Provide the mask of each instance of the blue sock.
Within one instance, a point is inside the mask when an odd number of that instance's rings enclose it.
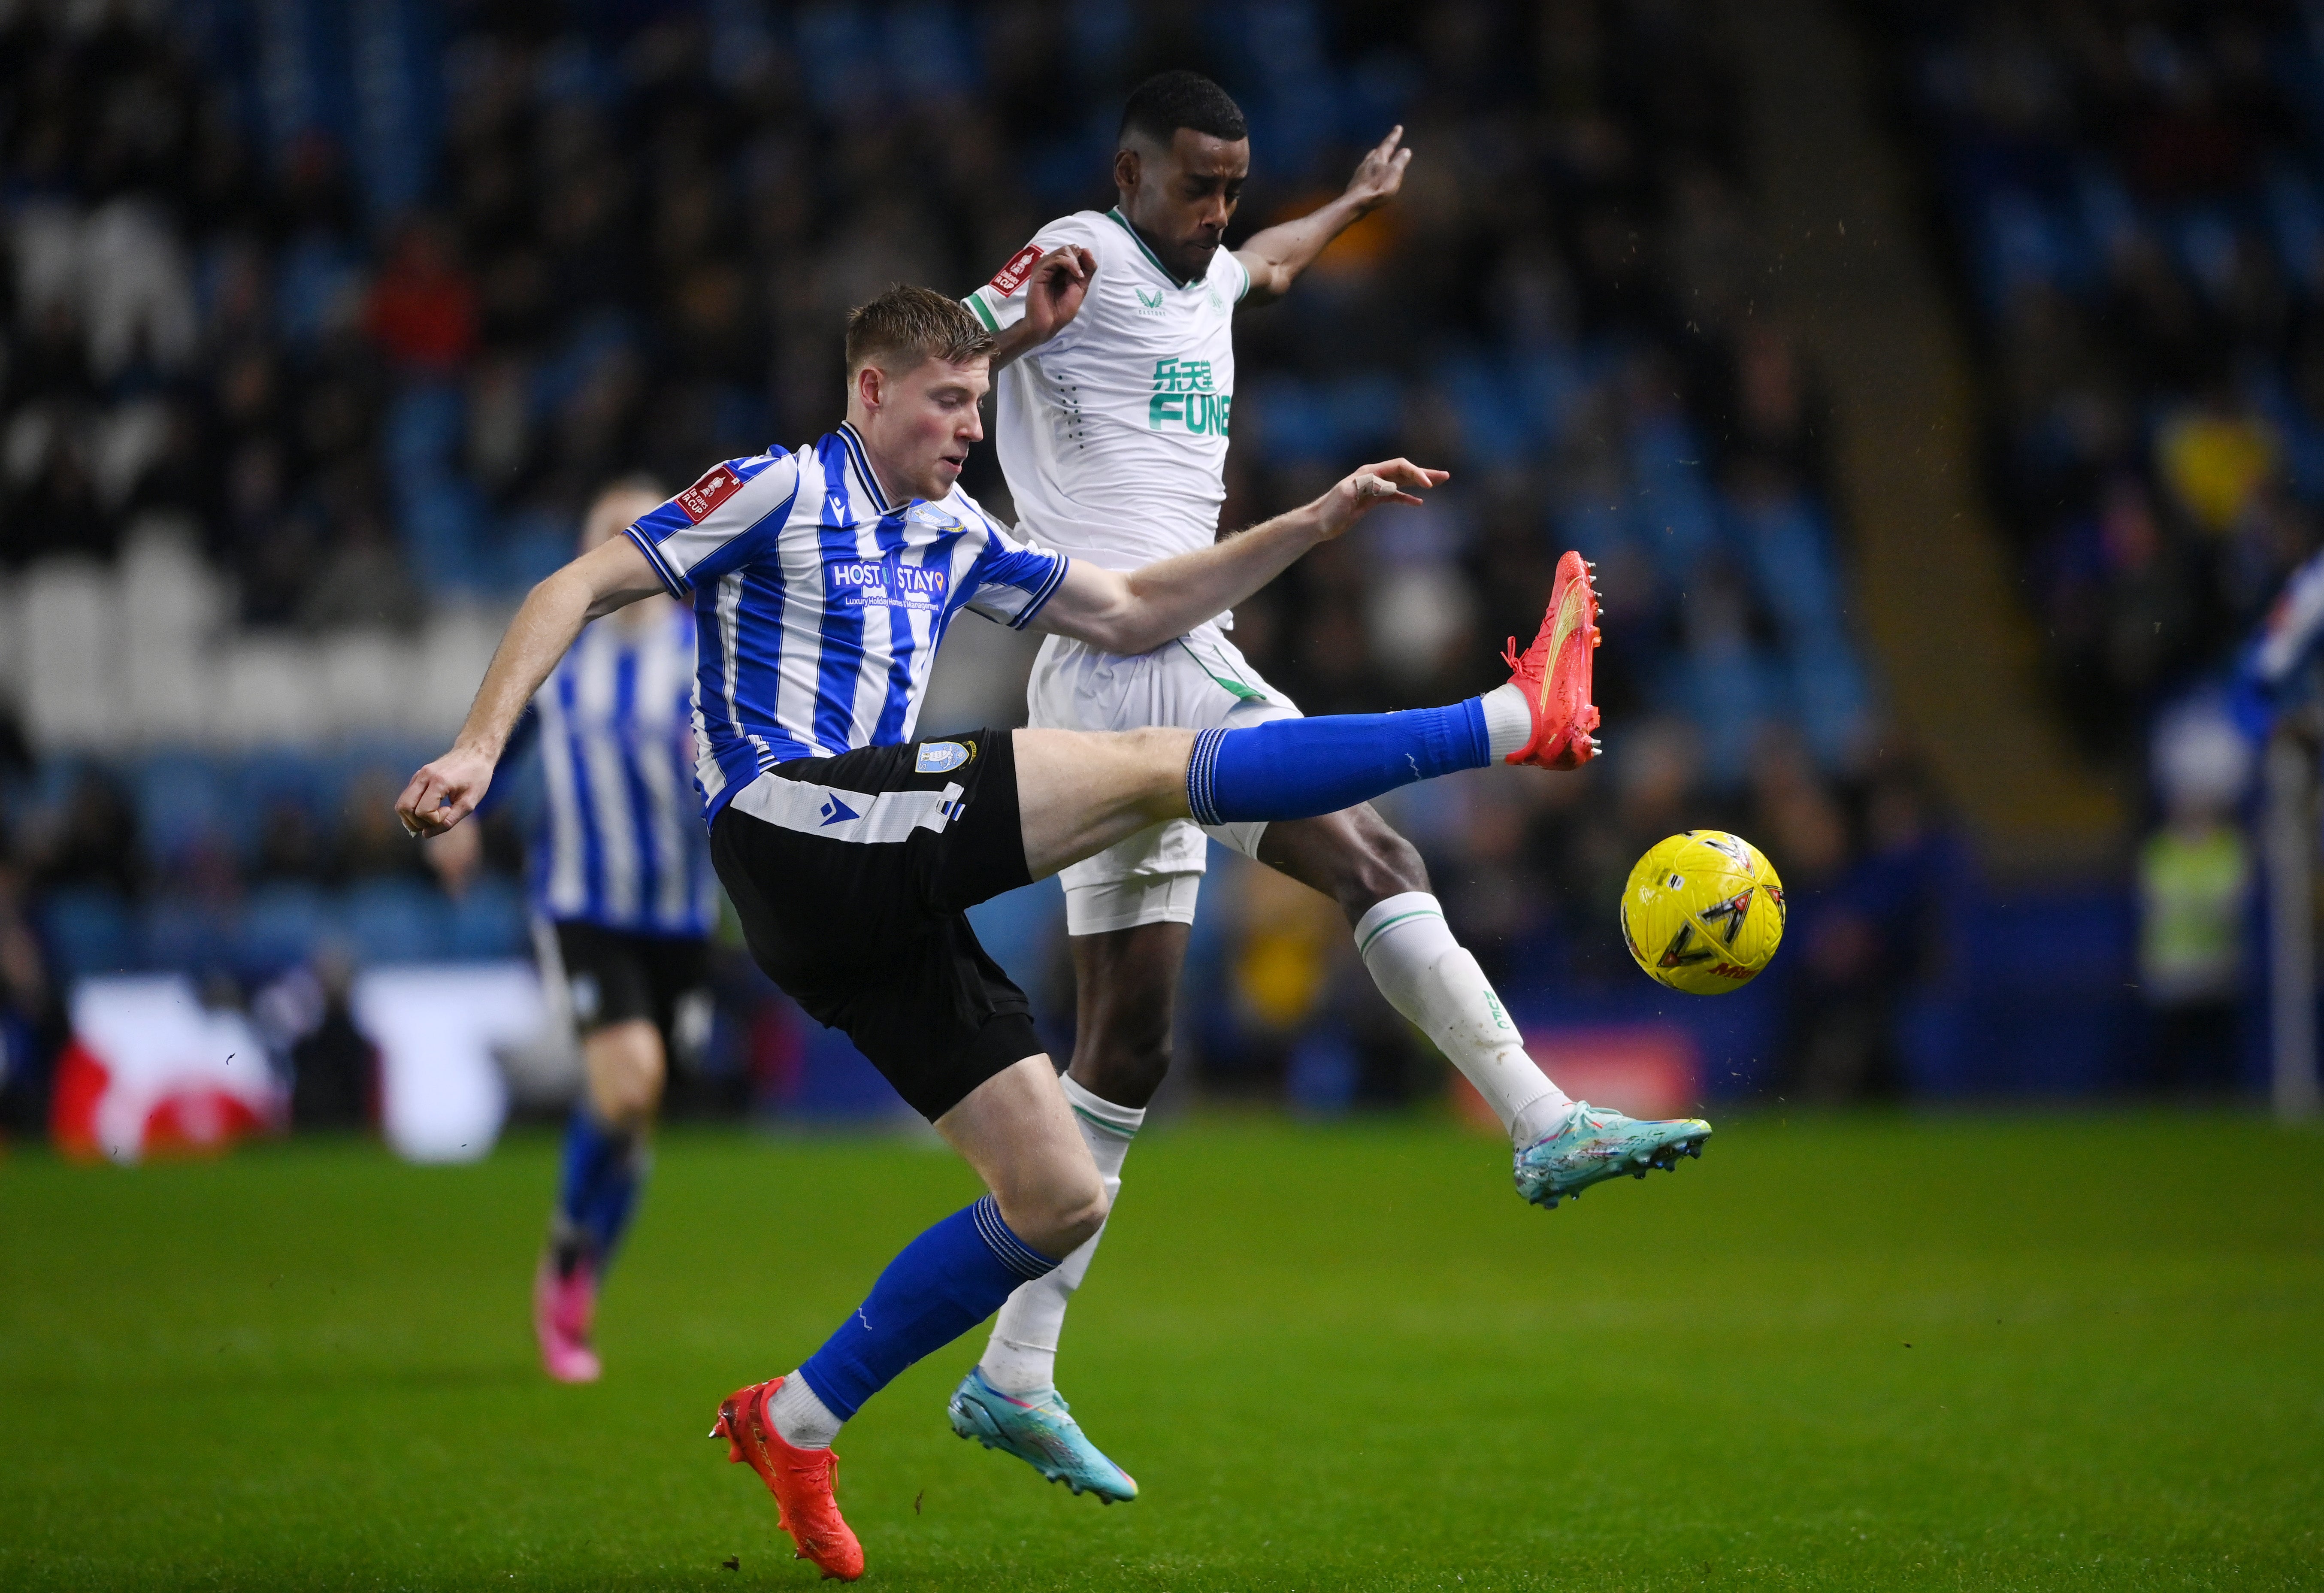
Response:
[[[852,1418],[865,1401],[917,1360],[956,1338],[991,1314],[1020,1284],[1047,1274],[1058,1262],[1028,1247],[1009,1229],[989,1194],[924,1231],[889,1263],[862,1304],[798,1369],[812,1392],[842,1422]]]
[[[1275,720],[1251,728],[1207,730],[1197,735],[1187,777],[1189,808],[1199,824],[1296,819],[1341,811],[1402,785],[1467,769],[1486,767],[1491,760],[1482,700],[1474,698],[1445,707],[1390,714]]]
[[[584,1258],[592,1262],[602,1275],[628,1226],[644,1175],[646,1159],[642,1133],[615,1129],[599,1121],[586,1102],[576,1107],[566,1132],[554,1249],[559,1272],[568,1272]]]

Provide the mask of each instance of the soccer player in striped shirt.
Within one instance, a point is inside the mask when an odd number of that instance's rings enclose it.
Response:
[[[1235,251],[1222,246],[1250,161],[1243,115],[1220,87],[1190,71],[1149,78],[1127,101],[1114,165],[1118,205],[1054,220],[966,302],[995,334],[997,448],[1027,539],[1120,570],[1212,544],[1217,533],[1236,382],[1231,325],[1236,306],[1279,298],[1339,232],[1397,193],[1410,157],[1396,128],[1365,157],[1342,196],[1308,216],[1258,232]],[[1347,916],[1361,958],[1381,991],[1476,1087],[1510,1135],[1517,1192],[1552,1207],[1569,1189],[1560,1169],[1633,1133],[1626,1117],[1571,1100],[1536,1064],[1479,962],[1452,935],[1417,852],[1368,806],[1290,823],[1213,826],[1217,840],[1333,898]],[[1111,1192],[1169,1060],[1175,997],[1205,863],[1206,836],[1192,821],[1176,820],[1134,835],[1062,872],[1082,1016],[1065,1088]],[[1299,708],[1243,658],[1219,613],[1135,658],[1060,633],[1045,641],[1028,689],[1032,726],[1092,730],[1250,725],[1297,715]],[[1095,1254],[1095,1239],[1044,1278],[1019,1290],[998,1316],[982,1358],[956,1388],[948,1412],[954,1429],[1107,1501],[1134,1496],[1135,1484],[1082,1432],[1056,1390],[1055,1364],[1067,1306]],[[1091,252],[1094,278],[1071,326],[1051,337],[1027,321],[1028,262],[1065,246]]]
[[[547,798],[529,853],[534,912],[552,934],[542,958],[562,980],[584,1060],[584,1091],[567,1123],[559,1191],[533,1292],[534,1327],[545,1370],[559,1382],[591,1382],[601,1373],[590,1335],[599,1288],[633,1213],[648,1167],[647,1138],[670,1066],[698,1051],[711,1020],[707,943],[718,914],[718,889],[695,792],[691,699],[696,662],[694,612],[685,604],[658,594],[587,625],[530,704]],[[586,556],[666,501],[650,482],[619,482],[600,493],[586,513],[577,551]],[[477,831],[463,825],[429,843],[429,861],[450,879],[473,870]]]
[[[1191,730],[976,732],[916,740],[918,710],[944,629],[964,611],[1134,657],[1240,600],[1380,502],[1410,502],[1445,476],[1400,459],[1361,467],[1310,504],[1211,546],[1125,573],[1017,542],[956,484],[980,425],[992,337],[957,301],[922,288],[895,288],[850,315],[847,422],[810,447],[730,462],[534,589],[512,623],[452,750],[415,774],[396,806],[415,833],[440,833],[474,810],[520,711],[588,620],[659,591],[692,595],[697,614],[696,765],[716,867],[759,963],[818,1020],[841,1028],[976,1171],[991,1192],[922,1233],[889,1263],[859,1308],[797,1369],[729,1395],[714,1430],[770,1490],[798,1551],[831,1577],[860,1576],[863,1552],[835,1503],[831,1444],[841,1424],[909,1364],[959,1336],[1094,1234],[1109,1206],[1103,1183],[1018,988],[977,944],[964,910],[1175,816],[1222,824],[1333,813],[1397,785],[1500,761],[1572,768],[1590,744],[1586,661],[1596,639],[1594,598],[1579,556],[1566,555],[1540,632],[1504,687],[1446,708]],[[1077,308],[1089,262],[1069,249],[1036,263],[1033,318],[1054,327]],[[1671,1160],[1710,1129],[1666,1123],[1621,1165],[1576,1169],[1582,1183]],[[778,1273],[752,1248],[720,1283],[750,1294],[796,1264],[804,1234],[781,1235]]]

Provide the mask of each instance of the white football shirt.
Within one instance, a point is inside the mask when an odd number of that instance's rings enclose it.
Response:
[[[1028,269],[1043,253],[1068,244],[1089,248],[1098,264],[1082,309],[1056,338],[1002,370],[997,382],[997,451],[1024,533],[1038,545],[1121,571],[1211,544],[1216,537],[1233,393],[1232,309],[1250,285],[1247,271],[1225,246],[1215,251],[1204,278],[1183,282],[1166,269],[1118,211],[1084,211],[1052,222],[965,303],[996,332],[1022,319]]]

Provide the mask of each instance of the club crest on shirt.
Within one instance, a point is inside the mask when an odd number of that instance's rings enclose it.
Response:
[[[1042,251],[1037,244],[1029,243],[1009,259],[991,281],[991,288],[1004,299],[1012,295],[1028,281],[1032,265],[1041,258]]]
[[[916,760],[916,772],[924,774],[948,772],[961,767],[972,760],[974,754],[973,746],[952,741],[934,741],[921,744],[918,751]]]
[[[677,495],[675,501],[692,523],[699,524],[743,484],[742,479],[726,465],[721,464],[708,472],[691,486]]]

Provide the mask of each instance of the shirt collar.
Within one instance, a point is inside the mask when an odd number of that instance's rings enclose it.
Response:
[[[867,500],[882,518],[899,508],[886,499],[872,470],[862,437],[850,422],[843,421],[837,432],[849,462],[851,472],[864,491]]]
[[[1131,239],[1146,260],[1175,287],[1182,290],[1194,285],[1198,279],[1182,279],[1163,262],[1153,249],[1116,206],[1106,213]]]

